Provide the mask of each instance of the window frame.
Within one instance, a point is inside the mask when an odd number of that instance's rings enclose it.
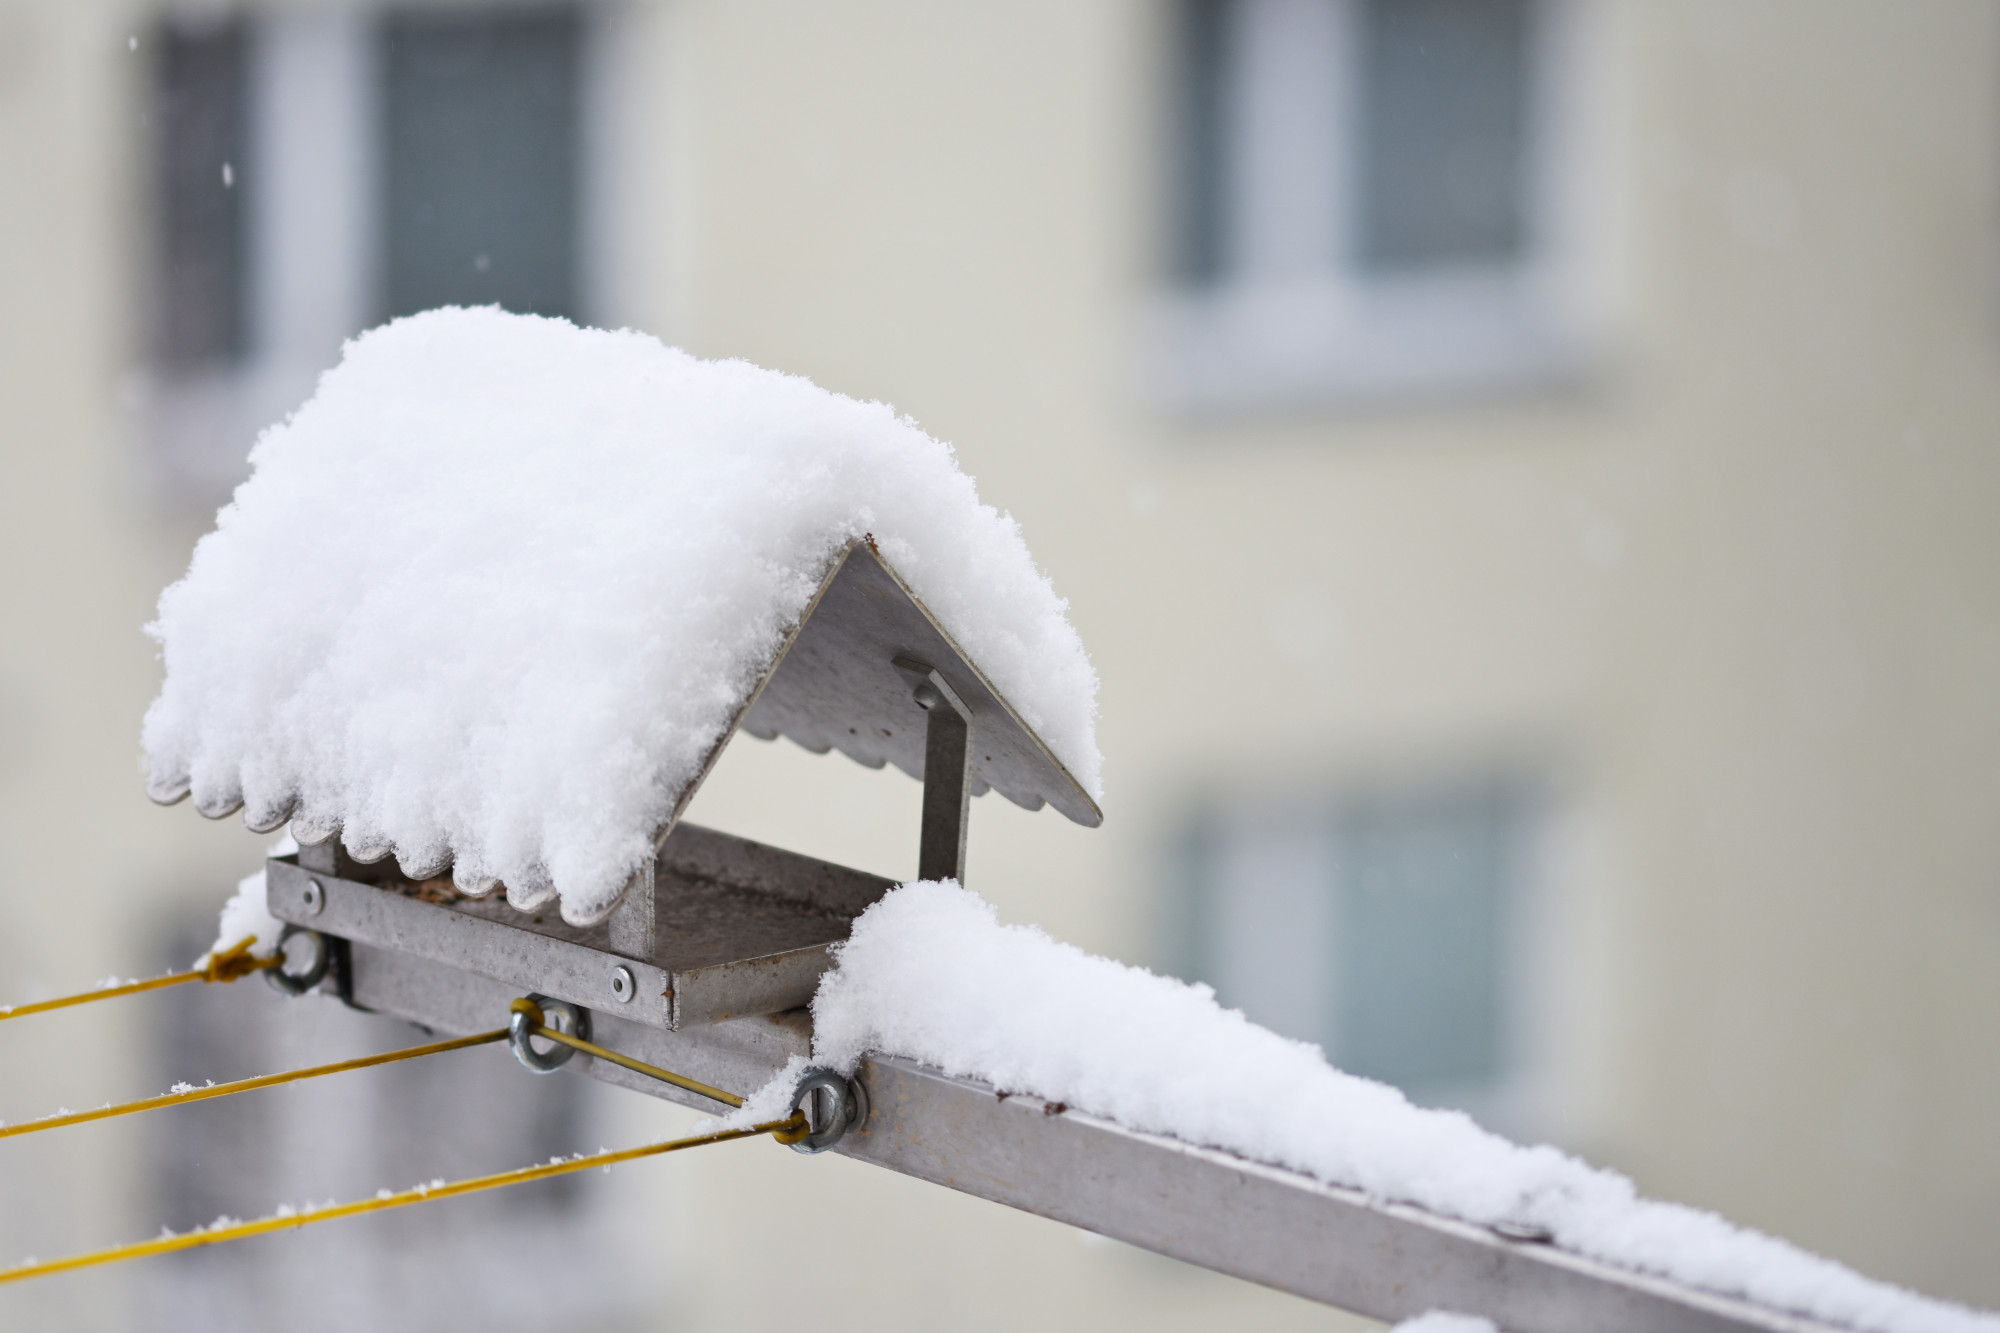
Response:
[[[1326,7],[1335,45],[1320,64],[1328,123],[1322,180],[1304,190],[1303,208],[1317,213],[1292,228],[1315,235],[1324,262],[1307,265],[1295,250],[1266,264],[1222,265],[1219,277],[1204,277],[1177,263],[1147,305],[1142,372],[1151,398],[1171,412],[1200,417],[1291,406],[1366,406],[1574,386],[1601,372],[1618,297],[1613,280],[1612,211],[1618,188],[1611,146],[1619,136],[1616,100],[1607,85],[1609,20],[1595,0],[1535,0],[1531,14],[1524,253],[1512,263],[1426,266],[1402,272],[1365,273],[1353,257],[1359,78],[1353,62],[1357,0],[1236,0],[1239,5]],[[1182,88],[1174,104],[1169,198],[1185,213],[1198,182],[1187,177],[1199,127]],[[1192,66],[1183,32],[1176,39],[1183,85]],[[1252,206],[1238,197],[1223,205],[1240,211]]]
[[[320,375],[338,361],[344,341],[382,319],[384,296],[381,34],[393,7],[374,3],[255,10],[240,17],[245,47],[244,160],[232,164],[243,228],[240,283],[244,332],[235,356],[176,366],[149,344],[123,395],[148,481],[165,498],[204,505],[224,498],[245,475],[247,453],[262,428],[287,416],[311,396]],[[617,57],[621,9],[595,0],[568,0],[580,24],[574,277],[579,318],[597,320],[611,302],[607,271],[632,248],[625,235],[611,235],[606,155],[630,149],[619,139],[621,99],[634,75]],[[168,296],[155,240],[163,219],[151,216],[145,255],[154,307]],[[501,0],[477,7],[505,12],[514,7]]]
[[[1353,834],[1385,814],[1392,820],[1464,804],[1483,805],[1505,863],[1496,950],[1497,1066],[1486,1076],[1421,1081],[1410,1093],[1422,1103],[1462,1110],[1496,1132],[1532,1138],[1574,1129],[1590,1109],[1577,1083],[1594,1056],[1589,1033],[1572,1031],[1589,969],[1576,953],[1579,932],[1587,923],[1580,895],[1605,869],[1596,863],[1586,827],[1593,821],[1570,788],[1531,762],[1440,766],[1306,782],[1277,789],[1255,787],[1209,792],[1191,799],[1174,845],[1174,891],[1162,899],[1162,970],[1215,988],[1219,1002],[1286,1036],[1318,1045],[1337,1068],[1349,1054],[1339,1048],[1348,1023],[1349,980],[1337,975],[1357,921],[1344,897],[1356,891]],[[1317,858],[1316,880],[1303,903],[1299,884],[1280,885],[1248,906],[1261,919],[1287,900],[1297,926],[1276,937],[1293,966],[1306,956],[1318,961],[1317,975],[1271,976],[1274,960],[1246,957],[1243,923],[1224,923],[1230,884],[1242,882],[1242,872],[1309,865]],[[1293,1018],[1271,1012],[1271,1001],[1287,994],[1306,1007]]]

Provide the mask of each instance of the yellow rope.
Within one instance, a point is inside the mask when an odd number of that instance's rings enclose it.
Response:
[[[510,1035],[505,1028],[494,1031],[328,1064],[197,1088],[81,1112],[65,1113],[15,1125],[0,1125],[0,1139],[175,1105],[222,1097],[298,1081],[401,1061],[504,1040]]]
[[[280,1214],[250,1222],[224,1222],[195,1231],[101,1249],[46,1262],[32,1261],[0,1271],[0,1284],[246,1238],[315,1223],[532,1181],[699,1146],[770,1134],[781,1143],[799,1143],[811,1130],[802,1111],[783,1119],[620,1151],[517,1169],[448,1184],[443,1182],[343,1204]],[[84,1112],[62,1114],[14,1126],[0,1126],[2,1138],[203,1100],[500,1041],[509,1038],[509,1029],[497,1030],[350,1060],[188,1090]],[[229,982],[280,962],[250,957],[254,936],[211,956],[201,969],[0,1012],[1,1019],[199,980]],[[511,1010],[527,1015],[537,1035],[734,1107],[745,1104],[741,1097],[547,1027],[540,1007],[526,998],[514,1000]]]
[[[534,1027],[533,1035],[543,1037],[642,1074],[737,1108],[745,1104],[741,1097],[545,1026],[543,1012],[534,1001],[522,996],[511,1003],[509,1010],[527,1015]],[[812,1132],[803,1115],[795,1113],[791,1120],[773,1131],[773,1137],[782,1144],[791,1145],[803,1140]]]
[[[645,1075],[720,1102],[733,1108],[739,1108],[745,1103],[743,1098],[684,1076],[659,1068],[606,1048],[546,1026],[543,1011],[533,1001],[523,997],[513,1001],[509,1010],[527,1015],[535,1029],[532,1035],[543,1037],[597,1058],[606,1060]]]
[[[747,1128],[729,1130],[503,1172],[446,1184],[430,1185],[333,1206],[278,1215],[254,1221],[223,1223],[201,1230],[106,1248],[45,1262],[32,1261],[0,1271],[0,1284],[245,1238],[322,1222],[612,1165],[684,1149],[792,1129],[801,1117],[795,1113],[792,1117]]]
[[[87,1003],[155,990],[195,981],[228,983],[255,972],[280,966],[282,959],[277,956],[259,958],[248,954],[256,942],[254,934],[225,950],[212,952],[201,967],[152,979],[105,987],[96,990],[18,1006],[0,1006],[0,1021]]]

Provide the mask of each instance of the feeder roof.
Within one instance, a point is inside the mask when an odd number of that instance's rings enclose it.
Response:
[[[916,779],[924,777],[925,715],[913,699],[912,670],[918,663],[941,674],[970,712],[972,792],[978,796],[995,789],[1028,810],[1051,805],[1077,823],[1094,827],[1102,821],[1095,801],[954,641],[872,543],[854,542],[836,559],[810,610],[741,717],[741,728],[767,740],[783,735],[819,754],[833,748],[872,768],[890,762]]]
[[[446,309],[394,322],[353,341],[307,405],[259,438],[252,469],[151,624],[167,673],[144,728],[150,794],[273,829],[288,819],[305,841],[338,833],[359,859],[394,855],[412,876],[451,872],[472,893],[503,884],[517,907],[557,900],[571,922],[599,919],[663,838],[737,728],[921,775],[923,725],[899,658],[937,670],[971,711],[973,788],[1097,824],[1096,679],[1074,629],[1011,519],[984,505],[946,447],[882,404],[858,402],[741,362],[704,362],[645,336],[487,310]]]

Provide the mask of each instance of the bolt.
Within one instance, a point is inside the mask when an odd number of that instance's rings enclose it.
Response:
[[[614,998],[621,1003],[629,1003],[636,992],[636,984],[632,973],[627,967],[620,965],[613,968],[611,976],[611,991]]]
[[[320,883],[310,879],[303,890],[302,903],[305,914],[315,916],[321,913],[325,905],[325,892]]]
[[[917,684],[914,693],[914,698],[919,708],[927,712],[934,708],[941,700],[942,696],[934,684],[927,680]]]

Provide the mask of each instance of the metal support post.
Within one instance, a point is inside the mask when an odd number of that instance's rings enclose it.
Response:
[[[657,954],[656,913],[657,877],[655,871],[656,863],[650,860],[634,877],[608,919],[608,942],[610,951],[625,957],[648,963],[655,962]]]
[[[964,703],[935,669],[901,657],[894,664],[907,673],[920,676],[914,691],[915,702],[927,713],[924,779],[918,872],[918,880],[963,880],[970,800],[970,714]]]

